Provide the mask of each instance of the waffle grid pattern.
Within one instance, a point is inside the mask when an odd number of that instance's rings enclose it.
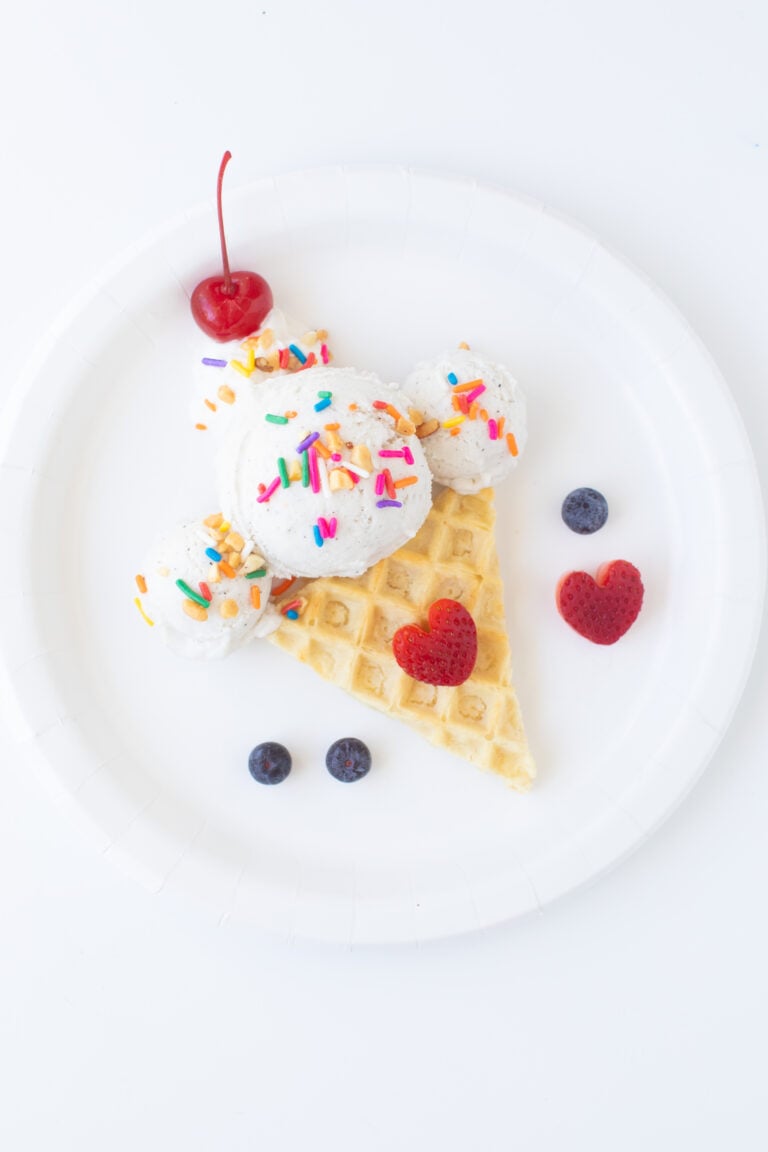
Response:
[[[535,772],[526,741],[520,710],[511,679],[511,657],[504,615],[503,587],[495,544],[493,490],[467,496],[444,489],[437,498],[422,528],[409,543],[358,578],[318,578],[301,589],[308,605],[299,621],[287,621],[270,637],[271,641],[362,701],[415,727],[429,741],[506,778],[515,788],[527,789]],[[436,687],[413,680],[397,665],[390,646],[396,629],[407,623],[424,621],[428,605],[444,596],[461,602],[474,617],[478,633],[478,658],[470,679],[456,687]]]

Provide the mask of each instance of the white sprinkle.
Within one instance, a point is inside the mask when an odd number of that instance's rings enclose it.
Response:
[[[341,465],[361,478],[367,478],[370,476],[370,472],[354,464],[344,461]]]

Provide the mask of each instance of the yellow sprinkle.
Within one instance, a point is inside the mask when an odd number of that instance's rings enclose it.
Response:
[[[218,531],[226,535],[230,531],[231,527],[230,523],[222,520],[222,522],[218,526]]]
[[[217,395],[222,402],[229,404],[234,404],[236,397],[232,389],[226,385],[221,385],[218,390]]]
[[[138,589],[141,594],[146,594],[147,590],[146,582],[144,576],[138,573],[135,578]]]
[[[235,358],[229,362],[231,367],[247,378],[252,374],[253,368],[250,369],[244,364]]]
[[[461,414],[448,420],[443,422],[442,426],[447,429],[451,429],[459,425],[464,422],[465,418],[464,414]]]
[[[248,372],[252,373],[255,367],[255,353],[253,347],[251,346],[247,348],[246,364],[245,367]]]
[[[149,626],[154,626],[154,621],[151,619],[149,617],[144,610],[139,597],[134,598],[134,602],[140,613],[143,618]]]

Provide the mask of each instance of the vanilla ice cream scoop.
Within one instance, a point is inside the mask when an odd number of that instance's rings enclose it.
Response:
[[[435,481],[462,493],[472,493],[497,484],[513,469],[524,447],[527,435],[525,399],[519,385],[507,368],[464,346],[445,353],[432,360],[419,364],[406,380],[404,389],[425,419],[418,432]]]
[[[237,418],[241,399],[269,378],[303,369],[306,364],[328,364],[332,358],[327,330],[314,328],[276,307],[269,312],[260,328],[244,340],[215,344],[210,340],[201,339],[194,372],[194,384],[189,415],[192,425],[211,434],[217,442],[227,434],[230,426]]]
[[[357,576],[414,537],[431,507],[431,474],[409,413],[410,401],[394,386],[384,384],[377,376],[350,368],[316,367],[265,381],[248,395],[217,454],[218,496],[225,514],[256,540],[273,574],[280,576]]]
[[[183,523],[153,547],[146,558],[142,575],[136,580],[142,590],[140,605],[145,618],[152,623],[165,644],[176,653],[189,658],[206,659],[223,657],[255,636],[265,635],[279,624],[279,615],[269,604],[271,581],[262,556],[216,515],[205,521]]]

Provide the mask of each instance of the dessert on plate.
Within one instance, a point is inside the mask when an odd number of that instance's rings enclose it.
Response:
[[[138,580],[138,609],[174,651],[186,656],[220,656],[260,635],[364,702],[411,726],[429,741],[503,777],[515,789],[527,789],[535,773],[513,684],[496,541],[493,487],[513,470],[526,442],[525,398],[508,369],[466,346],[416,366],[402,390],[370,372],[331,365],[326,331],[301,326],[274,306],[268,283],[254,272],[230,272],[221,213],[221,189],[228,153],[224,154],[217,188],[223,273],[200,282],[191,297],[192,312],[200,328],[226,348],[202,358],[211,380],[203,400],[208,417],[195,423],[200,430],[216,427],[216,475],[220,513],[180,526],[152,551]],[[346,740],[338,779],[355,779]],[[441,486],[433,502],[433,479]],[[296,592],[295,578],[307,580]]]

